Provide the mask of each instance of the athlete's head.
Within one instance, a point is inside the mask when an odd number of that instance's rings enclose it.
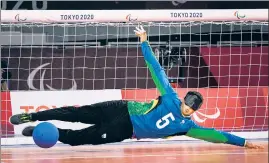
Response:
[[[186,95],[184,99],[184,103],[183,101],[182,104],[181,110],[182,114],[186,116],[190,116],[193,113],[200,108],[203,102],[203,98],[201,94],[199,92],[193,91],[189,91]]]

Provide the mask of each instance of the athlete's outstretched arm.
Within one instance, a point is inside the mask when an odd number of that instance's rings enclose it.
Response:
[[[170,94],[175,93],[169,82],[168,78],[163,69],[156,58],[152,50],[152,49],[147,40],[147,36],[146,32],[143,28],[142,26],[139,28],[135,28],[138,30],[135,30],[136,35],[140,37],[142,53],[144,57],[146,63],[151,73],[151,75],[156,86],[160,92],[161,95]]]
[[[245,139],[235,135],[225,132],[216,130],[212,128],[206,128],[196,125],[193,121],[192,128],[186,133],[186,137],[187,136],[198,139],[208,141],[208,142],[219,143],[229,144],[243,147],[252,148],[263,148],[262,146],[254,145],[253,144],[246,141]]]

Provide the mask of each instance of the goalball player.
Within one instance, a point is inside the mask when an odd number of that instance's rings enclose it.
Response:
[[[10,122],[14,125],[18,125],[24,123],[38,121],[57,120],[71,122],[79,122],[94,125],[80,130],[59,129],[59,141],[73,146],[89,144],[95,145],[116,142],[120,142],[126,139],[137,138],[137,139],[150,138],[166,138],[171,136],[182,135],[215,143],[222,143],[251,148],[259,149],[264,147],[253,144],[240,137],[224,132],[209,128],[200,127],[190,118],[191,114],[200,108],[203,102],[203,96],[198,92],[192,91],[188,92],[184,99],[180,99],[169,83],[168,78],[154,55],[152,50],[147,40],[147,35],[142,26],[135,29],[135,34],[140,37],[142,52],[146,63],[150,71],[155,84],[161,95],[155,100],[148,103],[122,100],[105,102],[82,106],[77,108],[71,106],[52,109],[35,113],[14,115],[10,118]],[[34,126],[30,126],[25,128],[21,133],[25,136],[32,136]]]

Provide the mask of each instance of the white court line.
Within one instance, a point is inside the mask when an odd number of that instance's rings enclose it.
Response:
[[[95,156],[86,157],[80,156],[62,157],[58,158],[60,157],[40,158],[41,157],[32,158],[21,158],[5,159],[1,159],[4,161],[8,161],[12,160],[14,161],[18,161],[23,160],[21,161],[32,160],[54,160],[71,159],[88,159],[105,158],[127,158],[132,157],[130,158],[147,157],[165,157],[182,156],[199,156],[216,155],[228,155],[226,154],[233,155],[245,155],[245,154],[249,155],[258,154],[258,155],[263,154],[268,154],[268,152],[248,152],[250,153],[242,152],[232,153],[226,152],[222,152],[224,153],[205,153],[201,154],[197,153],[198,154],[191,153],[187,154],[159,154],[153,155],[155,154],[137,155],[125,155],[117,156],[113,155]]]

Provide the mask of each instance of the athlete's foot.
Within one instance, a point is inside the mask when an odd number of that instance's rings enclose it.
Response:
[[[31,122],[31,115],[26,113],[22,113],[24,114],[19,114],[11,116],[9,120],[11,124],[16,125],[22,124],[24,123]]]
[[[24,128],[22,132],[22,135],[25,136],[32,136],[34,128],[36,127],[32,126],[29,126],[25,128]]]

